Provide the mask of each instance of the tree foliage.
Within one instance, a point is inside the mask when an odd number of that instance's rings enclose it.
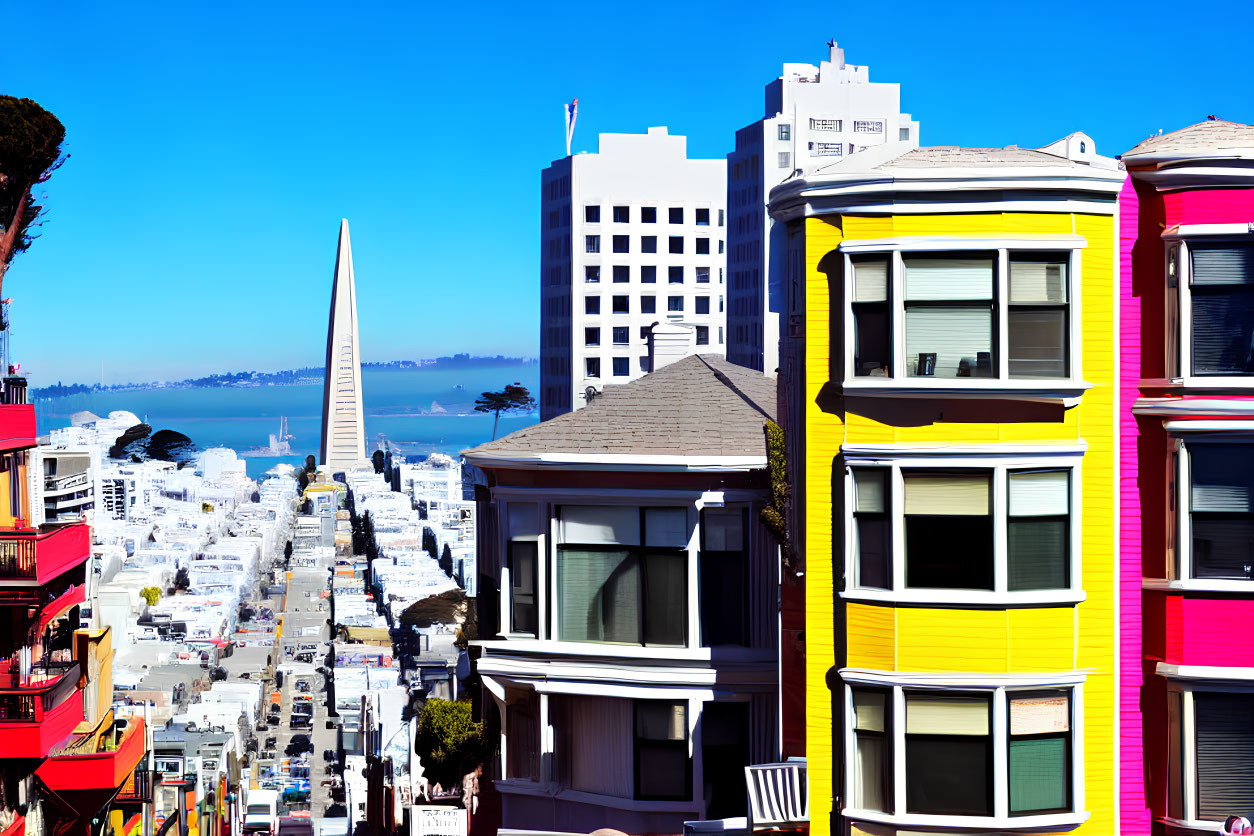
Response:
[[[418,719],[414,739],[415,752],[421,760],[425,776],[429,784],[439,783],[444,787],[456,786],[462,778],[483,761],[486,753],[483,724],[473,720],[472,706],[469,701],[449,701],[438,699],[428,699]]]
[[[527,388],[517,381],[506,386],[500,392],[483,392],[476,401],[474,407],[475,411],[494,414],[493,440],[495,440],[501,414],[534,412],[537,403]]]
[[[68,158],[61,155],[61,146],[65,136],[64,126],[57,118],[32,100],[0,95],[0,282],[15,255],[27,249],[36,236],[30,232],[45,208],[35,202],[34,187],[44,182]]]
[[[154,606],[159,600],[161,596],[160,590],[152,585],[144,588],[140,591],[140,595],[149,606]]]

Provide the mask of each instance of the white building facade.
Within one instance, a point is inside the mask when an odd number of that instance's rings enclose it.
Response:
[[[770,190],[799,171],[841,160],[865,148],[899,141],[917,148],[919,141],[919,123],[900,111],[900,86],[895,83],[870,82],[868,66],[845,64],[844,51],[831,41],[829,59],[819,65],[784,63],[782,75],[765,87],[765,117],[736,132],[735,150],[727,156],[727,359],[737,364],[773,375],[778,364],[780,293],[769,285],[768,276],[783,274],[771,269],[770,235],[771,221],[766,210]]]
[[[693,329],[692,352],[725,354],[725,233],[726,161],[687,158],[686,137],[670,135],[663,126],[641,134],[601,134],[598,154],[576,154],[556,161],[542,172],[541,215],[541,420],[585,406],[588,391],[636,379],[648,371],[647,332],[654,323],[679,324]]]

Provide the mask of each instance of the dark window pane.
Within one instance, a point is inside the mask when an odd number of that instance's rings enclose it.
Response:
[[[993,525],[991,516],[921,516],[907,515],[905,519],[906,553],[906,585],[915,588],[993,589]]]
[[[1044,309],[1028,309],[1011,306],[1008,313],[1009,376],[1017,378],[1054,378],[1066,376],[1066,338],[1067,332],[1065,308]]]
[[[989,815],[993,813],[991,783],[991,739],[986,736],[953,737],[906,735],[906,803],[908,812],[947,815]]]
[[[1247,580],[1251,578],[1254,571],[1254,515],[1200,513],[1195,511],[1192,516],[1193,577],[1198,578],[1231,579]]]
[[[890,347],[890,321],[888,303],[858,303],[853,305],[855,339],[854,376],[888,376],[891,362]]]
[[[890,521],[886,515],[865,515],[859,514],[856,520],[859,549],[858,586],[882,589],[891,589],[891,579]]]
[[[537,629],[535,586],[536,582],[537,543],[528,541],[510,541],[509,546],[509,560],[511,591],[511,625],[514,632],[536,633]]]
[[[1254,696],[1243,694],[1194,693],[1196,739],[1197,799],[1199,818],[1221,821],[1229,815],[1254,816]]]
[[[1195,285],[1192,289],[1192,353],[1193,375],[1242,375],[1254,373],[1254,285]]]
[[[684,553],[653,552],[644,555],[644,643],[650,645],[678,646],[685,644],[686,606],[687,599],[686,580],[686,557]]]
[[[1021,590],[1064,589],[1069,587],[1069,525],[1066,517],[1025,517],[1008,520],[1008,589],[1012,591]]]
[[[1008,768],[1009,808],[1011,815],[1069,811],[1070,743],[1069,736],[1060,736],[1013,739],[1009,741]]]
[[[691,761],[688,756],[686,704],[659,700],[637,700],[635,704],[635,794],[638,799],[657,798],[684,799],[691,797]]]

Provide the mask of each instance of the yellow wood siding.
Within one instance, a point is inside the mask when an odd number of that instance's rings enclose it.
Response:
[[[1116,832],[1116,713],[1117,591],[1116,422],[1115,219],[1110,215],[1004,213],[971,215],[912,215],[892,217],[833,216],[805,219],[804,348],[804,532],[806,548],[807,753],[811,792],[811,831],[828,834],[840,767],[831,744],[841,741],[828,676],[838,662],[854,667],[907,672],[1037,673],[1079,670],[1087,673],[1083,694],[1086,806],[1090,819],[1069,833],[1107,835]],[[919,235],[1012,236],[1025,233],[1078,234],[1087,239],[1078,276],[1082,377],[1092,385],[1079,406],[1066,411],[1060,422],[942,423],[911,427],[893,426],[848,412],[845,417],[823,412],[815,401],[829,377],[829,278],[817,266],[844,240]],[[1010,609],[955,609],[880,606],[852,603],[837,612],[832,495],[833,469],[843,443],[914,443],[985,444],[1080,440],[1088,446],[1082,462],[1082,586],[1087,599],[1075,606]]]

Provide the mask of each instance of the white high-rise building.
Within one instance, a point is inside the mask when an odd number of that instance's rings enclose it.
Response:
[[[647,134],[600,134],[598,151],[558,159],[542,172],[541,217],[541,418],[546,419],[583,407],[589,391],[635,379],[649,371],[647,333],[654,323],[681,325],[692,330],[688,353],[725,353],[725,234],[726,160],[688,159],[686,137],[669,135],[665,127],[650,128]]]
[[[348,222],[344,218],[341,223],[328,326],[320,462],[333,471],[350,468],[366,460],[357,314],[355,292],[355,282]]]
[[[777,303],[783,294],[769,285],[768,276],[783,276],[782,270],[771,270],[770,233],[772,222],[766,210],[770,190],[800,170],[808,170],[839,160],[868,147],[896,141],[919,146],[919,123],[900,111],[900,84],[869,81],[869,67],[844,63],[844,50],[829,41],[830,58],[816,67],[809,64],[784,64],[781,76],[765,86],[765,117],[736,132],[735,150],[727,156],[727,298],[727,358],[736,364],[774,374],[778,364],[779,310]]]

